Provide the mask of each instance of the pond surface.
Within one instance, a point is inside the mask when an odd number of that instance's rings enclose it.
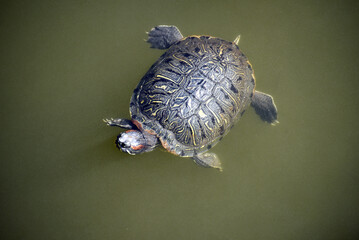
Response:
[[[155,1],[32,1],[28,3],[13,1],[2,5],[0,18],[1,46],[1,136],[1,201],[1,239],[282,239],[354,239],[358,236],[359,212],[358,166],[359,126],[359,90],[358,4],[350,1],[184,1]],[[176,24],[184,35],[206,34],[232,40],[241,33],[240,47],[250,60],[256,73],[257,89],[272,95],[278,107],[280,124],[274,127],[261,121],[252,109],[247,110],[242,119],[213,150],[221,158],[224,172],[198,167],[190,159],[177,157],[160,149],[134,157],[118,151],[113,142],[121,129],[106,127],[101,119],[111,117],[129,117],[129,100],[137,83],[163,51],[151,49],[143,40],[150,29],[159,24]]]

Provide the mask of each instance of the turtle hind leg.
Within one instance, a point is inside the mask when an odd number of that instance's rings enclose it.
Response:
[[[152,48],[162,49],[166,49],[170,47],[170,46],[184,37],[182,35],[176,26],[159,25],[151,29],[152,30],[148,33],[148,37],[147,42],[150,43]]]
[[[133,124],[131,120],[118,118],[119,119],[115,119],[111,118],[112,119],[103,119],[104,122],[109,126],[121,127],[122,128],[132,130],[137,130],[138,128]]]
[[[207,153],[203,153],[193,156],[195,163],[203,167],[210,167],[220,169],[218,170],[222,171],[221,163],[219,159],[216,154],[205,152]]]
[[[255,91],[251,104],[251,105],[255,110],[255,112],[259,115],[262,120],[272,124],[274,125],[274,124],[278,123],[277,118],[277,109],[272,96],[269,95],[258,91]]]

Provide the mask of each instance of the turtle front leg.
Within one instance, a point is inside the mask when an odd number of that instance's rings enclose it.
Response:
[[[218,170],[222,171],[221,163],[217,155],[213,153],[210,153],[206,152],[204,153],[203,153],[193,156],[195,163],[203,167],[210,167],[220,169]]]
[[[176,42],[182,39],[183,37],[178,28],[175,26],[160,25],[151,29],[151,30],[148,34],[148,38],[147,42],[151,44],[151,48],[164,49],[166,49]]]
[[[112,119],[103,119],[104,122],[109,126],[121,127],[121,128],[133,130],[137,130],[138,128],[133,124],[131,120],[118,118],[119,119],[115,119],[111,118]]]

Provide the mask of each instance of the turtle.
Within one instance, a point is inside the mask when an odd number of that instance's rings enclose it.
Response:
[[[184,37],[176,26],[168,25],[159,25],[150,30],[147,41],[151,48],[166,50],[144,75],[135,89],[130,100],[130,114],[132,119],[115,118],[104,119],[105,123],[110,126],[120,127],[128,130],[119,134],[115,142],[117,147],[124,152],[133,155],[151,151],[160,144],[170,153],[183,157],[191,157],[199,166],[216,168],[222,170],[221,163],[217,155],[208,151],[221,140],[241,117],[249,106],[253,107],[262,120],[273,125],[277,123],[277,109],[272,96],[255,90],[256,82],[252,65],[238,46],[239,36],[232,42],[207,35],[192,35]]]

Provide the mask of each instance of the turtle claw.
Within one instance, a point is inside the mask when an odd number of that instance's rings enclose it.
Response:
[[[109,126],[118,126],[118,122],[117,122],[112,118],[108,119],[103,119],[103,123],[104,122]]]
[[[273,126],[275,126],[279,124],[280,122],[277,120],[276,120],[270,124]]]
[[[104,123],[105,122],[107,125],[111,126],[110,125],[111,120],[109,119],[102,119]]]

